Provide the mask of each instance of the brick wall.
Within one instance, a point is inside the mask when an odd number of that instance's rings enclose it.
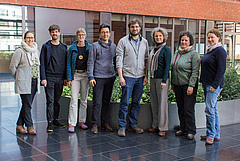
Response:
[[[212,20],[227,21],[240,22],[240,5],[239,0],[229,0],[231,1],[223,0],[163,0],[115,0],[47,0],[49,1],[43,0],[2,0],[1,3],[22,5],[35,6],[71,9],[84,10],[95,11],[110,12],[130,14],[150,15],[157,16],[175,17],[184,18],[201,19]]]

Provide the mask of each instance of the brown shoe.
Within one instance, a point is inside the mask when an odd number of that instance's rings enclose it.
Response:
[[[16,130],[17,133],[23,134],[27,134],[28,133],[24,128],[23,126],[17,125]]]
[[[109,126],[109,124],[105,124],[101,126],[101,130],[105,130],[111,132],[113,132],[114,131],[112,127]]]
[[[128,131],[133,132],[140,134],[144,132],[144,130],[136,126],[135,127],[129,126]]]
[[[125,131],[125,129],[119,129],[118,132],[118,136],[123,137],[125,137],[126,136]]]
[[[27,127],[27,130],[30,135],[36,135],[36,132],[33,126],[29,126],[31,127]]]
[[[98,130],[97,125],[93,125],[91,131],[91,133],[96,134],[98,133]]]
[[[159,131],[159,136],[165,136],[166,135],[166,131]]]
[[[203,140],[206,140],[207,139],[207,135],[202,135],[199,137]],[[220,141],[220,138],[214,138],[214,141]]]
[[[158,129],[154,128],[150,128],[149,127],[148,132],[154,133],[158,132]]]
[[[206,144],[212,145],[214,143],[214,139],[208,138],[206,140]]]

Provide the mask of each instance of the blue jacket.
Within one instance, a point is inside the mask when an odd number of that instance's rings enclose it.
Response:
[[[74,74],[76,63],[76,58],[78,54],[77,46],[78,40],[76,41],[70,46],[67,56],[67,81],[75,79],[74,78]],[[87,54],[89,54],[89,50],[91,46],[88,42],[89,41],[85,40],[86,50]]]
[[[51,40],[48,41],[44,44],[42,46],[40,56],[40,79],[42,80],[46,80],[46,67],[48,66],[51,56]],[[64,46],[63,51],[64,49],[64,53],[65,51],[67,55],[67,45],[61,42],[59,43],[63,44],[60,46]]]
[[[203,58],[201,60],[201,73],[200,82],[211,86],[215,89],[217,89],[219,85],[221,89],[222,88],[224,87],[224,75],[226,68],[226,62],[227,54],[224,48],[220,46],[210,52],[205,54]]]

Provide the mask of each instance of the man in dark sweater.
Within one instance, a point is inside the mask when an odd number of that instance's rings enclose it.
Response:
[[[87,67],[87,71],[90,85],[93,87],[93,97],[92,120],[92,127],[91,132],[94,134],[98,133],[98,129],[99,115],[101,105],[102,105],[101,114],[101,130],[112,131],[114,130],[109,126],[110,97],[111,99],[112,90],[115,79],[116,71],[115,65],[116,57],[116,45],[109,39],[110,35],[110,26],[107,24],[102,24],[99,29],[100,38],[97,42],[93,43],[90,49]]]
[[[48,30],[50,35],[53,39],[45,43],[42,47],[40,57],[40,73],[41,83],[45,88],[46,97],[47,103],[47,119],[48,121],[47,132],[51,132],[53,131],[53,127],[64,128],[65,126],[58,121],[58,119],[60,111],[60,99],[62,92],[63,88],[64,87],[62,86],[67,84],[66,77],[66,66],[67,46],[61,42],[59,41],[60,31],[60,27],[57,25],[51,25]]]

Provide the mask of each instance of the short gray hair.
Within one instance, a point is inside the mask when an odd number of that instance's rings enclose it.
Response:
[[[154,28],[151,34],[152,40],[155,42],[154,36],[155,38],[155,32],[161,32],[163,34],[164,40],[162,41],[166,42],[168,38],[168,33],[165,28],[158,27]]]
[[[76,32],[77,37],[79,32],[83,32],[85,34],[85,38],[87,36],[86,32],[84,28],[79,28]]]

